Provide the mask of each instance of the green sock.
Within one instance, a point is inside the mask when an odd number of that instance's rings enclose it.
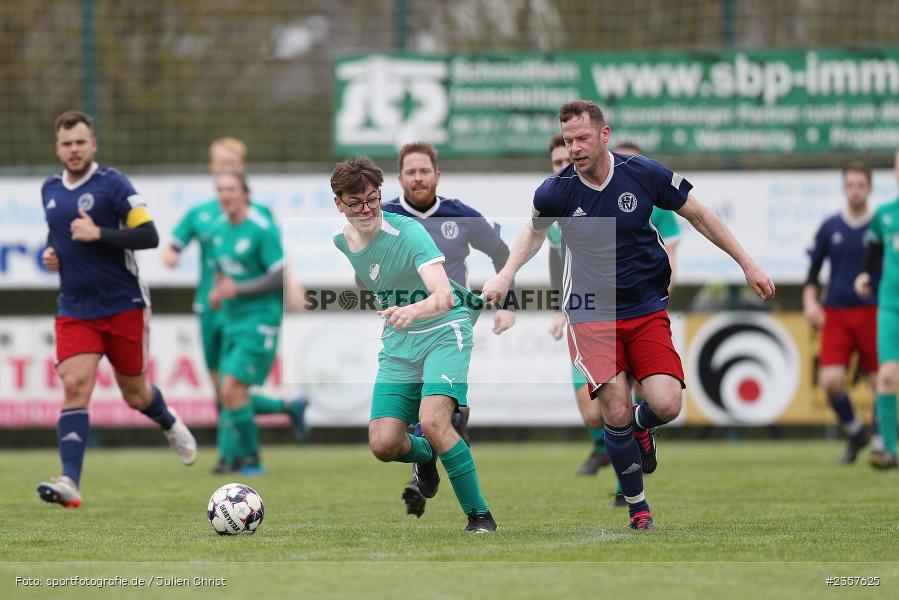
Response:
[[[876,408],[880,431],[885,450],[889,453],[895,456],[897,453],[897,399],[895,393],[878,393],[876,397]]]
[[[465,514],[469,515],[473,512],[484,514],[489,512],[486,502],[482,496],[474,462],[470,450],[463,440],[459,440],[459,442],[449,450],[439,456],[453,487],[458,500]]]
[[[431,460],[434,454],[431,446],[427,439],[423,437],[414,436],[410,434],[407,434],[411,442],[411,448],[409,452],[397,459],[398,462],[409,463],[425,463]]]
[[[236,434],[236,444],[239,456],[244,457],[258,455],[259,451],[259,445],[258,430],[254,418],[254,414],[253,407],[249,404],[235,409],[230,409],[225,411],[233,421]]]
[[[219,422],[217,436],[217,446],[220,457],[228,464],[232,464],[237,454],[236,433],[233,420],[226,410],[222,409],[219,415]]]
[[[602,427],[595,428],[591,427],[587,427],[587,430],[590,437],[594,444],[595,450],[600,454],[607,453],[605,445],[604,434],[604,428]]]
[[[285,413],[285,401],[260,394],[251,394],[250,399],[254,413],[260,415]]]
[[[622,494],[623,492],[622,487],[620,482],[616,477],[616,495],[618,494]]]

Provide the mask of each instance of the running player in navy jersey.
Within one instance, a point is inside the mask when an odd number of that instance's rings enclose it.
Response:
[[[437,187],[441,174],[437,166],[437,152],[432,144],[421,142],[405,144],[400,150],[397,162],[399,181],[404,192],[401,196],[382,203],[381,211],[408,216],[422,224],[446,259],[444,265],[448,278],[468,288],[466,260],[472,247],[490,257],[497,272],[503,267],[509,255],[509,248],[500,236],[500,226],[460,200],[437,196]],[[417,469],[436,468],[436,463],[420,466],[413,465],[413,478],[403,491],[402,496],[408,513],[420,517],[424,512],[426,497],[421,490],[415,473]],[[515,324],[515,313],[510,310],[500,309],[495,312],[493,332],[498,335]],[[468,436],[465,428],[468,418],[469,408],[461,405],[452,422],[462,438],[468,442]],[[415,435],[421,436],[421,426],[417,423],[413,429]]]
[[[818,379],[848,439],[847,447],[840,459],[843,464],[854,463],[859,452],[869,441],[868,433],[856,415],[845,387],[846,371],[853,353],[857,355],[859,371],[867,373],[872,380],[877,371],[877,300],[875,296],[860,298],[853,289],[854,281],[864,257],[865,239],[873,213],[867,203],[871,190],[871,169],[867,164],[855,162],[843,168],[843,185],[847,203],[844,210],[826,219],[815,234],[813,245],[808,251],[811,262],[803,294],[804,314],[811,326],[821,331]],[[819,301],[819,274],[825,260],[830,262],[830,275],[822,307]],[[873,285],[877,287],[879,268],[873,275]]]
[[[49,229],[48,246],[43,255],[45,267],[60,274],[59,308],[55,322],[57,371],[64,385],[64,405],[58,421],[58,441],[63,475],[41,483],[36,491],[44,501],[74,508],[81,505],[80,479],[89,430],[88,407],[99,361],[105,354],[115,371],[116,380],[127,404],[159,424],[183,465],[192,465],[198,448],[192,434],[174,412],[168,408],[159,389],[145,380],[150,302],[147,287],[140,281],[133,250],[156,247],[159,238],[144,202],[123,174],[93,161],[97,148],[89,115],[72,110],[61,115],[55,123],[57,155],[65,170],[48,178],[42,186],[42,202]]]
[[[591,394],[601,402],[607,448],[628,504],[631,527],[638,530],[653,529],[653,520],[643,487],[643,475],[656,469],[656,451],[650,430],[674,419],[680,413],[684,378],[680,359],[673,346],[667,310],[670,267],[663,243],[649,221],[653,206],[675,211],[740,265],[750,286],[764,301],[774,297],[774,283],[742,248],[724,223],[690,193],[692,185],[678,174],[645,157],[614,154],[607,149],[611,132],[599,107],[590,101],[574,101],[560,106],[559,119],[572,164],[546,180],[535,192],[532,221],[521,230],[504,269],[484,285],[484,297],[491,302],[504,298],[517,271],[540,250],[552,222],[560,221],[566,251],[563,284],[571,359],[589,382]],[[628,375],[641,382],[647,401],[632,407]],[[602,229],[614,225],[614,232]]]

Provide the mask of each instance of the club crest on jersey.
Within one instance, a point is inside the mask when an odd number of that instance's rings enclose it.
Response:
[[[247,251],[251,243],[249,239],[245,238],[240,238],[237,242],[234,249],[236,254],[241,254]]]
[[[94,196],[90,193],[83,193],[78,199],[77,204],[78,208],[86,211],[90,211],[94,207],[95,201]]]
[[[380,272],[380,265],[377,263],[373,263],[370,267],[369,272],[369,276],[372,281],[376,281],[378,279]]]
[[[630,213],[634,211],[637,207],[637,200],[634,194],[629,192],[625,192],[619,196],[618,201],[618,206],[621,211],[626,213]]]
[[[832,235],[831,239],[831,243],[836,245],[842,243],[843,239],[841,232],[837,231]]]
[[[441,231],[445,239],[454,239],[458,236],[459,230],[457,223],[454,221],[445,221],[441,226]]]

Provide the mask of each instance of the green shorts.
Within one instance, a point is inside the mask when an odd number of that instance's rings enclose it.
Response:
[[[899,329],[899,309],[890,308],[879,306],[877,316],[877,341],[878,361],[881,365],[887,362],[894,361],[899,361]]]
[[[577,392],[581,387],[586,385],[586,380],[582,373],[572,364],[571,367],[571,371],[572,383],[574,391]]]
[[[238,327],[225,328],[223,337],[224,341],[220,356],[219,376],[223,379],[225,375],[231,375],[240,382],[249,385],[261,385],[268,376],[277,353],[280,322],[253,324],[241,323]]]
[[[472,320],[466,319],[443,324],[424,330],[388,331],[384,338],[384,346],[379,354],[379,368],[373,392],[370,420],[392,416],[411,424],[418,422],[421,399],[426,396],[439,394],[454,398],[459,406],[467,405],[467,377],[473,345]]]
[[[208,371],[216,371],[219,367],[221,349],[222,351],[224,321],[221,311],[215,311],[208,307],[204,312],[198,314],[203,352]]]

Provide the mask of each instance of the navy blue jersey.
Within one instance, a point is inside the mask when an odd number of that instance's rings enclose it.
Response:
[[[459,200],[443,198],[438,196],[434,205],[426,211],[419,211],[402,197],[381,203],[383,211],[413,218],[422,224],[445,257],[444,267],[448,277],[467,288],[467,269],[466,260],[472,247],[494,258],[498,250],[507,248],[500,236],[500,226]]]
[[[149,306],[149,293],[138,277],[138,267],[132,251],[114,247],[99,241],[89,242],[72,241],[70,223],[79,216],[79,208],[83,208],[100,228],[122,228],[129,224],[129,217],[136,209],[145,213],[143,200],[136,192],[127,178],[116,170],[95,163],[90,172],[73,186],[64,181],[62,173],[54,174],[45,181],[41,190],[44,212],[60,262],[60,289],[58,315],[86,319],[100,318],[133,309]]]
[[[842,214],[836,214],[826,219],[815,234],[813,243],[808,252],[815,274],[819,271],[825,260],[830,260],[830,275],[823,304],[829,307],[848,307],[877,305],[877,296],[873,293],[869,299],[861,299],[854,291],[854,280],[860,271],[865,251],[865,238],[873,213],[869,213],[861,220],[854,222]],[[880,269],[876,273],[872,273],[872,288],[876,289],[880,276]]]
[[[667,291],[671,274],[670,263],[661,237],[651,222],[653,207],[674,211],[683,206],[693,185],[663,165],[645,157],[610,153],[612,168],[601,186],[592,185],[580,178],[573,163],[547,179],[534,194],[533,222],[535,229],[545,229],[555,221],[560,223],[564,251],[563,294],[566,312],[571,323],[628,319],[642,316],[667,308]]]

